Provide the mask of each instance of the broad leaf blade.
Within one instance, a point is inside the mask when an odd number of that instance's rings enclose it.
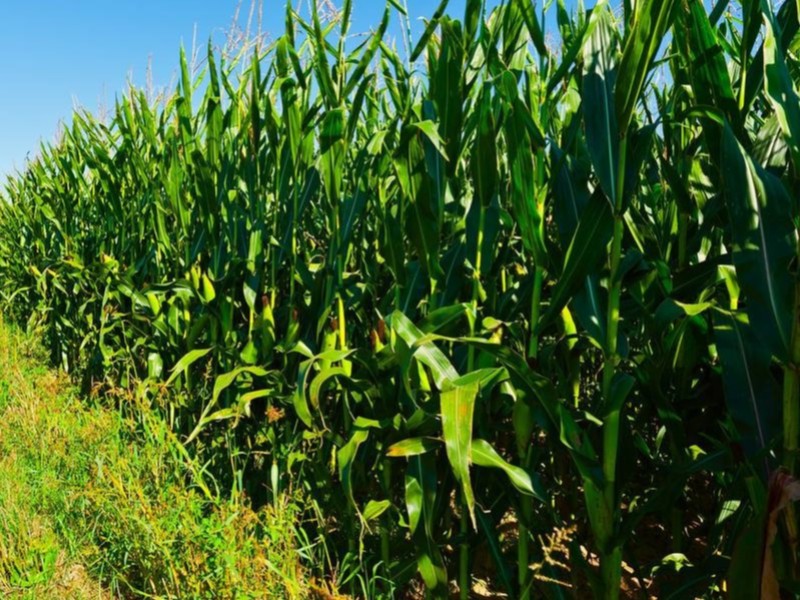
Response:
[[[617,52],[616,33],[607,4],[603,3],[593,9],[590,19],[590,34],[585,41],[583,51],[584,62],[582,92],[582,102],[585,126],[586,141],[595,171],[604,192],[609,199],[614,199],[617,192],[620,132],[617,117],[614,94],[617,75],[616,56]]]
[[[794,286],[791,264],[794,259],[797,245],[796,233],[791,218],[791,199],[780,180],[755,165],[736,139],[730,127],[725,127],[723,133],[721,161],[725,200],[730,214],[734,243],[733,257],[741,287],[747,298],[747,311],[755,331],[775,355],[782,359],[787,357],[791,330]]]
[[[474,439],[472,442],[472,459],[474,463],[479,466],[499,469],[505,472],[514,487],[523,494],[535,497],[544,503],[545,499],[535,491],[531,477],[525,470],[519,467],[512,465],[502,458],[494,448],[487,441],[480,439]]]
[[[771,357],[752,329],[745,315],[717,311],[714,316],[714,335],[722,367],[722,377],[728,409],[740,435],[746,455],[751,458],[768,448],[777,431],[776,384],[770,372]]]
[[[606,247],[613,235],[613,216],[610,203],[602,194],[595,193],[581,216],[566,255],[564,269],[552,294],[549,307],[538,325],[540,329],[558,315],[571,298],[587,281],[587,276],[593,271],[606,255]]]
[[[671,24],[672,15],[676,0],[641,0],[636,3],[634,19],[628,34],[620,63],[615,93],[618,124],[623,136],[627,131],[634,109],[642,90],[648,71],[665,33]]]
[[[469,471],[470,460],[472,453],[472,429],[475,404],[480,389],[477,383],[463,385],[457,385],[441,393],[441,411],[443,434],[445,442],[447,455],[457,481],[461,484],[463,499],[469,512],[474,527],[475,523],[474,506],[474,498]]]

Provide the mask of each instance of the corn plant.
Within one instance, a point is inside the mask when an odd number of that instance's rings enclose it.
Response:
[[[205,465],[190,474],[201,492],[262,505],[300,487],[311,501],[303,553],[353,594],[388,597],[421,582],[430,597],[445,597],[454,584],[465,599],[479,575],[511,597],[619,597],[622,589],[654,590],[665,598],[697,594],[776,598],[778,588],[797,591],[796,463],[800,422],[800,302],[797,206],[800,112],[797,94],[797,3],[759,1],[648,0],[569,11],[563,1],[508,0],[489,11],[482,0],[468,0],[463,18],[442,3],[404,54],[390,43],[390,22],[407,11],[393,0],[370,35],[354,38],[349,27],[354,1],[346,0],[334,16],[286,7],[285,31],[274,43],[230,57],[209,47],[202,69],[192,70],[183,51],[178,89],[157,103],[135,88],[119,99],[108,123],[79,111],[58,144],[46,145],[22,173],[9,178],[0,217],[0,265],[5,313],[43,329],[53,358],[92,391],[132,387],[163,415],[190,455]],[[657,558],[646,558],[644,535],[658,529]],[[555,10],[556,33],[544,29]]]

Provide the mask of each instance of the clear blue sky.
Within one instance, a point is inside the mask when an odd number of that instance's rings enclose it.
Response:
[[[225,31],[230,28],[239,0],[3,0],[0,6],[0,65],[5,93],[0,96],[0,178],[23,165],[27,154],[35,155],[41,140],[52,141],[59,122],[69,118],[75,102],[94,111],[101,105],[112,107],[115,96],[124,90],[129,76],[138,85],[144,85],[148,62],[152,58],[154,84],[158,87],[170,85],[176,70],[181,42],[190,49],[195,29],[199,46],[203,47],[210,36],[223,41]],[[354,0],[352,32],[366,31],[380,22],[384,0]],[[284,0],[264,0],[264,31],[276,37],[283,31]],[[407,0],[416,34],[422,28],[419,18],[429,16],[438,4],[438,0]],[[453,15],[463,16],[464,0],[451,0],[449,10]],[[240,24],[246,23],[251,0],[241,0]],[[490,6],[498,4],[498,0],[488,0]],[[395,23],[392,32],[400,32]],[[299,0],[306,7],[309,0]]]

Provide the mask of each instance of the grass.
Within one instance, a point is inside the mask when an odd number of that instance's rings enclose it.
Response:
[[[43,356],[36,340],[0,324],[0,594],[3,598],[64,599],[127,597],[172,598],[303,598],[306,581],[295,545],[297,503],[288,497],[255,513],[243,501],[236,504],[209,499],[187,484],[186,469],[164,424],[143,410],[137,423],[95,402],[83,402],[65,376],[41,366]]]

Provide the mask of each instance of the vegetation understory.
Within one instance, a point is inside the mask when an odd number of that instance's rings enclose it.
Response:
[[[255,513],[245,504],[208,499],[187,485],[186,463],[168,429],[153,415],[138,410],[136,422],[100,402],[82,399],[64,373],[46,367],[40,341],[0,322],[0,597],[11,599],[50,600],[83,600],[142,597],[159,598],[307,598],[309,586],[296,545],[299,508],[292,497]]]

